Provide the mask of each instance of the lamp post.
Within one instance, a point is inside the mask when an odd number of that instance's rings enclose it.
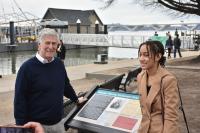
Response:
[[[98,34],[99,32],[99,21],[97,19],[95,22],[95,34]]]
[[[81,22],[80,19],[77,19],[76,24],[77,22],[77,34],[81,33],[80,32],[80,26]]]

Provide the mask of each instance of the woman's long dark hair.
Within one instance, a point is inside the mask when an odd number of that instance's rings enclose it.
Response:
[[[153,55],[154,57],[155,60],[155,56],[159,54],[161,54],[161,59],[160,57],[159,64],[163,67],[165,67],[166,57],[164,55],[164,51],[165,53],[164,47],[161,42],[157,41],[155,41],[149,40],[151,41],[147,41],[141,44],[140,44],[138,52],[138,57],[140,52],[141,46],[146,45],[147,49],[147,51]]]

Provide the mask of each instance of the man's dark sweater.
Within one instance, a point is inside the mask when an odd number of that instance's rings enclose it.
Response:
[[[73,101],[77,101],[77,97],[70,83],[63,63],[56,57],[51,63],[42,64],[35,56],[27,61],[23,64],[18,72],[15,87],[14,110],[14,114],[16,121],[16,125],[22,125],[29,121],[34,121],[39,122],[46,125],[52,125],[58,123],[62,119],[63,111],[63,95],[69,98]]]

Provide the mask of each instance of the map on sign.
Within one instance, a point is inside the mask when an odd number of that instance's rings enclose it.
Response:
[[[137,132],[138,129],[142,118],[140,105],[139,100],[139,96],[135,94],[122,92],[112,91],[110,90],[98,89],[94,94],[84,106],[77,114],[74,118],[76,120],[85,122],[98,125],[123,131],[128,132]]]

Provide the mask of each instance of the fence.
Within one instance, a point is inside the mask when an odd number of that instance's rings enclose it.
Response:
[[[117,35],[97,34],[71,34],[63,33],[62,36],[63,42],[66,44],[83,45],[103,46],[119,47],[134,48],[138,48],[141,43],[146,41],[151,37],[149,36],[145,36],[127,35]],[[187,49],[191,49],[194,48],[193,38],[192,37],[184,36],[185,37],[180,37],[182,43],[181,48]]]

